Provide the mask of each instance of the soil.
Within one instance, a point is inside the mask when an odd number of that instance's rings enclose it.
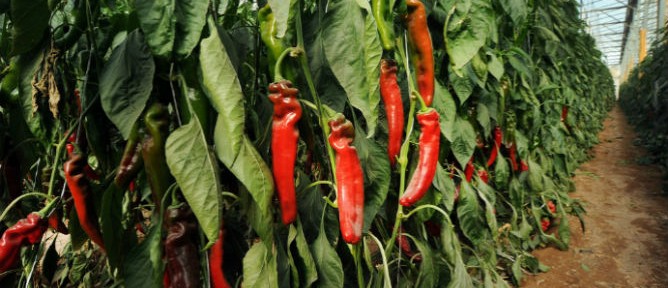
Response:
[[[658,166],[637,164],[638,160],[646,157],[646,151],[633,144],[636,135],[618,106],[612,110],[604,124],[606,128],[599,134],[600,144],[592,148],[594,158],[581,166],[575,175],[576,191],[571,196],[582,200],[587,211],[585,218],[586,232],[583,233],[576,217],[570,217],[572,237],[568,252],[551,247],[535,251],[534,255],[544,264],[552,268],[549,272],[526,276],[521,287],[668,287],[668,195],[662,191],[662,172]]]

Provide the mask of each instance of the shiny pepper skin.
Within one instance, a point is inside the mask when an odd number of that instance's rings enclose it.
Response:
[[[541,228],[543,232],[547,231],[551,225],[551,222],[549,218],[542,218],[541,221]]]
[[[47,221],[38,214],[33,212],[27,216],[27,218],[19,220],[18,222],[4,232],[0,241],[0,274],[5,272],[17,266],[20,257],[21,247],[27,245],[32,245],[40,242],[43,234],[47,228]]]
[[[489,175],[487,171],[483,169],[479,169],[477,173],[478,175],[485,184],[488,184],[489,182]]]
[[[406,16],[406,21],[409,39],[412,49],[412,60],[416,67],[417,81],[419,91],[426,105],[431,106],[434,93],[434,62],[432,42],[427,22],[427,17],[425,8],[420,0],[407,0],[406,4],[409,12]]]
[[[511,164],[513,171],[517,171],[519,168],[517,162],[517,151],[516,146],[514,143],[509,146],[508,148],[509,150],[509,156]]]
[[[439,115],[437,111],[432,108],[425,112],[417,113],[417,121],[421,128],[421,133],[419,139],[419,159],[417,167],[404,193],[400,199],[401,206],[411,206],[423,197],[431,185],[437,168],[440,143],[440,136]]]
[[[66,182],[74,200],[74,204],[81,227],[94,243],[96,243],[102,250],[106,250],[100,230],[97,214],[95,210],[94,205],[92,190],[89,182],[85,175],[84,168],[87,164],[85,158],[78,154],[73,154],[68,161],[64,162],[64,171]]]
[[[465,171],[465,175],[466,181],[470,183],[473,177],[475,169],[473,162],[473,159],[470,159],[466,166]]]
[[[395,61],[386,59],[381,59],[380,88],[380,92],[385,106],[385,110],[387,117],[389,134],[388,145],[388,155],[392,166],[394,166],[401,147],[401,142],[403,134],[404,124],[404,113],[400,87],[397,82],[397,65]]]
[[[364,218],[364,184],[363,173],[357,151],[355,147],[351,145],[354,137],[354,129],[350,121],[346,120],[342,114],[338,114],[328,122],[331,132],[328,138],[329,143],[335,152],[336,176],[335,174],[336,181],[340,228],[344,241],[350,244],[357,244],[361,239]]]
[[[296,126],[302,115],[302,109],[297,98],[298,90],[292,87],[291,81],[283,80],[269,85],[269,98],[274,105],[271,146],[272,154],[272,168],[275,182],[277,187],[278,197],[281,208],[282,221],[286,226],[295,220],[297,213],[297,208],[294,177],[294,170],[297,153],[297,148],[299,132]]]
[[[168,276],[169,287],[180,288],[188,288],[201,287],[200,276],[199,250],[197,246],[198,240],[197,235],[197,223],[191,209],[185,205],[177,207],[169,207],[166,212],[167,234],[164,244],[165,259],[167,263],[165,272]]]
[[[114,179],[114,183],[119,187],[124,189],[128,187],[132,181],[137,175],[143,166],[142,149],[142,144],[136,127],[135,127],[128,138],[121,160]]]
[[[144,117],[144,121],[146,130],[146,135],[142,145],[142,156],[147,179],[152,193],[154,203],[157,205],[161,204],[162,197],[173,181],[172,177],[166,162],[165,151],[165,145],[169,131],[169,112],[166,106],[160,103],[154,103],[148,109]]]
[[[503,138],[503,134],[500,127],[496,126],[493,131],[494,137],[494,141],[492,149],[490,153],[490,155],[486,164],[487,167],[490,167],[495,161],[498,155],[501,143]]]
[[[231,286],[226,279],[222,268],[223,264],[224,254],[224,228],[221,226],[218,239],[212,247],[209,253],[209,266],[211,282],[211,288],[230,288]]]

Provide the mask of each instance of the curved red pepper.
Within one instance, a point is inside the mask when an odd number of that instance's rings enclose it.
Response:
[[[473,158],[471,158],[467,164],[465,170],[465,177],[467,182],[471,182],[474,172],[475,168],[473,164]]]
[[[397,82],[397,65],[395,61],[382,58],[380,67],[381,71],[380,76],[380,91],[385,107],[388,124],[389,135],[388,144],[388,154],[392,167],[396,163],[396,159],[399,153],[401,146],[401,142],[403,134],[404,124],[404,113],[400,87]]]
[[[21,246],[36,244],[40,242],[43,234],[47,228],[47,221],[40,216],[40,214],[33,212],[27,216],[27,218],[19,220],[18,222],[4,232],[0,241],[0,274],[5,272],[14,267],[16,267],[20,259]]]
[[[494,141],[492,149],[490,153],[490,155],[486,164],[487,167],[490,167],[495,161],[498,155],[499,151],[499,146],[501,145],[503,137],[503,134],[499,126],[496,126],[493,131],[494,135]]]
[[[514,143],[512,143],[509,148],[508,146],[509,152],[509,156],[511,164],[513,171],[517,171],[519,168],[517,162],[517,151]]]
[[[417,167],[405,191],[400,200],[401,206],[411,206],[422,198],[429,188],[434,178],[438,162],[438,158],[440,143],[440,136],[439,115],[437,111],[432,108],[427,111],[422,113],[417,113],[417,120],[421,128],[421,133],[419,139],[419,159]]]
[[[479,169],[477,174],[486,185],[489,181],[489,175],[487,171],[483,169]]]
[[[218,239],[212,247],[209,253],[209,265],[211,284],[211,288],[230,288],[231,286],[226,279],[222,268],[224,256],[224,251],[223,247],[224,241],[224,235],[225,235],[223,227],[221,226]]]
[[[197,223],[191,209],[187,206],[183,205],[178,207],[169,207],[166,213],[167,221],[167,235],[164,244],[166,263],[167,261],[165,272],[168,276],[169,287],[188,288],[193,287],[201,287],[200,281],[199,260],[199,250],[197,246]]]
[[[274,105],[271,148],[272,152],[272,168],[281,207],[282,222],[286,225],[291,223],[295,220],[297,213],[297,209],[294,176],[294,169],[297,152],[297,147],[299,135],[299,131],[295,126],[300,119],[302,114],[302,109],[297,98],[298,90],[292,87],[292,83],[286,79],[269,85],[269,98]]]
[[[92,191],[89,182],[85,175],[84,168],[87,164],[85,158],[77,154],[72,154],[69,160],[64,163],[64,172],[67,184],[71,192],[74,202],[74,204],[81,227],[94,243],[96,243],[102,250],[106,250],[100,230],[96,212],[94,207]]]
[[[344,241],[350,244],[355,244],[360,241],[362,232],[364,216],[364,184],[363,173],[357,151],[355,147],[351,145],[354,137],[354,129],[351,122],[346,119],[342,114],[338,114],[328,122],[331,132],[328,139],[330,145],[336,153],[336,181],[340,228]]]
[[[63,234],[69,234],[69,231],[67,227],[64,223],[61,218],[62,209],[60,208],[56,208],[56,210],[49,216],[48,220],[49,226],[57,232]]]
[[[530,170],[529,169],[529,168],[527,164],[524,160],[521,160],[520,162],[520,166],[519,170],[522,172]]]
[[[409,12],[406,16],[406,20],[410,43],[413,51],[413,61],[417,68],[417,82],[420,93],[426,105],[430,106],[433,100],[434,88],[434,62],[432,42],[427,23],[427,17],[425,8],[420,0],[407,0],[406,3]]]

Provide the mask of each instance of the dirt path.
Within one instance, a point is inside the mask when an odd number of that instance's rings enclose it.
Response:
[[[593,149],[594,158],[581,166],[576,173],[575,179],[577,190],[571,196],[583,200],[587,210],[586,221],[586,234],[581,232],[576,218],[571,218],[572,239],[569,251],[560,251],[554,248],[542,249],[534,253],[539,260],[552,268],[549,272],[527,277],[521,287],[668,287],[668,196],[662,194],[661,173],[657,166],[644,166],[636,164],[636,159],[642,157],[646,152],[633,144],[635,134],[620,109],[616,107],[605,122],[605,129],[599,134],[600,144]]]

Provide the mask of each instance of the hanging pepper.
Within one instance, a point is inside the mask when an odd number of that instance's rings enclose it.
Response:
[[[494,141],[492,149],[490,153],[490,155],[486,164],[487,167],[490,167],[495,161],[498,155],[499,151],[499,146],[501,145],[503,138],[503,134],[500,127],[496,126],[493,131],[494,137]]]
[[[406,21],[409,38],[409,42],[412,48],[412,60],[416,67],[417,80],[418,88],[423,100],[427,106],[431,106],[434,92],[434,63],[432,42],[427,22],[426,9],[420,0],[407,0],[406,4],[409,12],[406,16]]]
[[[360,241],[363,227],[364,207],[364,184],[363,173],[357,151],[355,147],[351,145],[354,137],[354,129],[352,123],[339,113],[333,118],[328,123],[331,129],[328,139],[330,145],[336,153],[335,161],[336,167],[336,179],[340,229],[345,242],[351,244],[356,244]]]
[[[556,206],[552,200],[548,200],[548,202],[546,204],[547,207],[549,212],[552,214],[556,214],[557,210]]]
[[[53,209],[52,205],[57,201],[53,201],[48,206],[38,212],[32,212],[24,219],[18,221],[4,232],[0,241],[0,274],[1,274],[17,266],[20,259],[20,253],[23,246],[36,244],[40,242],[44,233],[48,227],[48,223],[45,218],[49,211]]]
[[[170,287],[188,288],[193,287],[200,287],[200,272],[199,251],[197,245],[197,222],[191,209],[185,205],[168,207],[166,212],[167,234],[164,245],[166,264],[166,273]]]
[[[561,119],[561,122],[566,122],[568,114],[569,108],[567,105],[562,105]]]
[[[546,232],[549,228],[551,226],[551,222],[549,218],[545,217],[546,218],[542,218],[540,222],[541,224],[541,228],[543,232]]]
[[[68,138],[66,146],[67,155],[70,156],[75,152],[75,143],[77,143],[82,151],[84,151],[84,145],[85,141],[82,139],[77,139],[77,133],[73,131]],[[100,176],[94,171],[87,162],[84,168],[84,172],[87,178],[94,180],[99,180]]]
[[[64,223],[61,218],[62,214],[62,209],[63,208],[59,207],[50,215],[48,219],[48,223],[49,227],[50,227],[57,232],[63,234],[69,234],[69,232],[68,228]]]
[[[115,177],[114,182],[117,186],[124,189],[129,186],[134,178],[136,177],[143,165],[142,152],[142,144],[140,141],[137,125],[135,125],[132,130],[129,136]]]
[[[142,157],[146,174],[152,193],[154,204],[159,205],[165,192],[173,181],[166,162],[165,145],[166,139],[169,132],[169,114],[166,106],[157,102],[150,106],[145,115],[144,120],[146,130],[146,134],[142,148]]]
[[[268,49],[269,70],[271,77],[274,77],[274,68],[277,61],[280,56],[287,48],[287,47],[281,38],[276,37],[277,31],[276,21],[272,10],[269,4],[267,4],[258,11],[258,20],[260,28],[260,38]],[[291,70],[286,73],[287,79],[293,79]]]
[[[404,126],[404,113],[400,87],[397,82],[397,65],[395,61],[386,59],[381,59],[380,87],[380,91],[385,107],[387,117],[389,134],[388,145],[388,154],[392,167],[395,163],[400,150]]]
[[[473,158],[471,158],[467,164],[465,170],[465,177],[466,181],[470,183],[472,179],[474,172],[475,168],[473,162]]]
[[[298,90],[292,87],[292,83],[286,79],[269,85],[269,98],[274,105],[274,112],[273,116],[271,148],[272,152],[272,169],[277,188],[278,198],[280,203],[283,223],[287,225],[293,222],[296,219],[297,211],[294,176],[294,169],[297,152],[297,147],[299,135],[299,131],[295,126],[300,119],[302,114],[302,110],[297,98]]]
[[[209,266],[211,282],[211,288],[230,288],[231,286],[226,279],[222,268],[224,257],[224,237],[225,233],[224,228],[221,224],[221,230],[220,228],[218,239],[212,247],[209,253]]]
[[[429,188],[434,178],[438,162],[438,158],[440,142],[440,136],[439,115],[437,111],[431,108],[425,112],[417,113],[417,120],[421,129],[421,133],[419,139],[419,159],[417,167],[404,193],[400,199],[401,206],[411,206],[422,198]]]
[[[487,171],[481,168],[482,169],[479,169],[477,173],[478,175],[485,184],[489,183],[489,175]]]
[[[103,250],[105,250],[103,239],[100,231],[97,214],[94,207],[94,203],[92,191],[90,184],[84,173],[84,168],[87,163],[84,157],[78,154],[72,154],[69,159],[64,164],[64,172],[66,181],[73,198],[76,211],[82,229],[90,238],[94,242]]]
[[[529,169],[529,168],[527,164],[524,160],[521,160],[520,162],[520,166],[519,170],[522,172],[530,170]]]
[[[519,168],[517,162],[517,151],[514,143],[511,143],[509,147],[508,146],[509,152],[509,156],[511,164],[513,171],[517,171]]]
[[[406,255],[407,257],[412,259],[416,262],[420,262],[423,260],[422,259],[421,255],[416,255],[416,254],[411,245],[409,241],[407,236],[404,234],[403,235],[404,231],[400,226],[399,232],[399,236],[398,236],[396,241],[400,248],[402,253]]]
[[[391,17],[391,8],[393,7],[388,7],[388,0],[373,0],[371,4],[373,13],[377,26],[382,46],[384,50],[389,51],[393,50],[394,46],[394,33],[392,25],[392,21],[386,20]]]

